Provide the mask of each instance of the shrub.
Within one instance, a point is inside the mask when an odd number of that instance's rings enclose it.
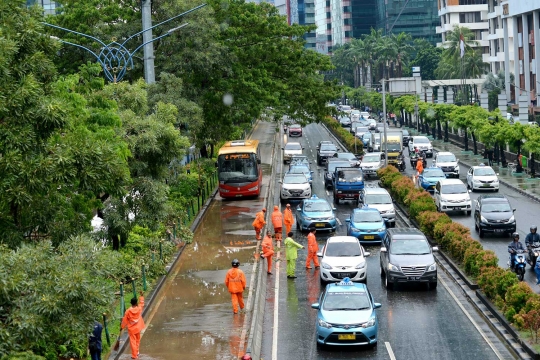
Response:
[[[436,211],[436,207],[434,201],[430,198],[428,199],[424,197],[419,197],[418,199],[412,202],[411,203],[409,207],[409,213],[410,217],[416,220],[418,215],[422,212],[425,211],[430,211],[434,212]]]
[[[525,313],[521,313],[514,316],[514,322],[518,327],[520,329],[524,330],[528,330],[534,343],[538,343],[538,333],[540,329],[540,310],[533,309]]]
[[[394,181],[399,179],[403,177],[402,176],[400,173],[390,173],[381,178],[380,180],[384,187],[389,188],[391,192],[392,190],[392,189],[391,185]]]
[[[507,269],[505,269],[498,267],[482,267],[478,279],[478,284],[488,297],[493,300],[504,299],[508,288],[518,283],[518,280],[515,274]]]
[[[467,235],[459,237],[459,236],[454,237],[452,242],[449,244],[449,248],[451,255],[459,262],[463,262],[465,253],[469,248],[473,248],[481,250],[483,246],[478,242]]]
[[[421,231],[430,237],[434,238],[434,228],[439,224],[448,224],[452,222],[451,218],[447,214],[429,211],[423,211],[417,216],[417,220],[420,226]]]
[[[391,174],[399,173],[398,169],[393,166],[387,166],[378,170],[377,173],[378,177],[381,179],[386,176],[386,175]]]
[[[396,179],[390,184],[391,192],[397,202],[403,203],[405,198],[409,193],[415,189],[414,184],[410,178],[403,176],[397,177],[392,177]]]
[[[458,223],[452,223],[448,224],[444,224],[434,229],[435,240],[437,241],[442,248],[448,248],[449,244],[454,241],[466,235],[470,235],[470,230],[466,227]]]
[[[504,314],[508,321],[512,321],[515,315],[521,311],[525,306],[529,297],[534,293],[528,284],[524,282],[518,282],[518,283],[508,288],[505,295],[505,305]]]
[[[498,259],[493,251],[489,250],[484,250],[479,246],[470,246],[465,252],[463,261],[466,273],[474,277],[478,276],[482,267],[498,267]]]

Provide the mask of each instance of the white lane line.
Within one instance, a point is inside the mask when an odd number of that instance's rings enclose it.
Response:
[[[280,278],[279,274],[280,266],[281,261],[275,261],[274,270],[275,279],[274,296],[274,317],[272,347],[272,360],[277,360],[278,340],[278,332],[279,324],[278,320],[279,312],[279,290]],[[281,256],[281,252],[282,251],[278,250],[277,255],[277,260],[280,260]],[[279,250],[281,247],[279,244]]]
[[[336,220],[340,226],[342,225],[341,220],[340,222],[339,218],[336,218]]]
[[[502,360],[504,358],[495,347],[494,345],[484,332],[464,307],[451,290],[447,285],[443,279],[439,275],[438,280],[453,298],[457,304],[463,312],[475,327],[477,330],[488,344],[496,355],[498,359]]]
[[[385,342],[385,345],[388,352],[391,360],[396,360],[396,358],[389,342]]]
[[[326,190],[325,189],[327,196],[330,196],[329,192],[330,191]]]

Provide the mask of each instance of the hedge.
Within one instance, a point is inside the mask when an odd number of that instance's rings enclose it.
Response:
[[[339,122],[330,117],[326,117],[328,118],[324,118],[323,122],[336,137],[344,144],[348,151],[357,155],[363,155],[363,141],[358,139],[347,130],[341,126]],[[355,149],[355,140],[356,142],[356,152]]]
[[[524,282],[519,282],[515,273],[508,269],[504,269],[498,266],[498,259],[493,251],[483,249],[482,245],[470,236],[470,229],[458,223],[453,222],[447,214],[437,212],[433,198],[425,191],[416,187],[410,178],[402,174],[394,166],[388,166],[377,171],[381,184],[388,189],[396,201],[405,206],[409,213],[410,218],[416,221],[421,231],[438,243],[439,247],[457,263],[462,266],[466,274],[476,279],[479,286],[490,300],[498,306],[508,320],[512,322],[521,330],[529,330],[534,341],[538,340],[537,335],[540,330],[540,296],[534,293],[528,284]]]

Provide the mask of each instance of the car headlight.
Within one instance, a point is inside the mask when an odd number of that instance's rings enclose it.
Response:
[[[476,179],[473,178],[472,181],[475,183],[480,183],[480,181]]]
[[[395,209],[393,208],[391,209],[390,209],[385,213],[390,214],[391,214],[395,213]]]
[[[388,265],[388,270],[393,271],[399,271],[399,268],[396,266],[390,263]]]
[[[305,217],[304,220],[311,221],[312,219],[313,218],[307,217]]]
[[[515,216],[513,215],[507,222],[507,223],[511,223],[515,222]]]
[[[226,193],[231,192],[229,190],[225,189],[220,189],[221,192]]]
[[[455,171],[459,171],[459,166],[455,166],[454,169]]]
[[[318,322],[319,326],[326,328],[332,328],[332,325],[328,323],[321,319],[318,319]]]
[[[435,271],[437,268],[436,263],[434,263],[429,266],[427,271]]]
[[[258,190],[258,185],[254,187],[248,189],[248,191],[254,191]]]
[[[377,232],[381,232],[387,230],[383,227],[382,227],[378,229],[377,228]]]
[[[481,215],[480,218],[481,222],[487,222],[487,219]]]
[[[362,327],[365,328],[372,327],[374,326],[376,322],[376,318],[374,317],[370,318],[366,323],[362,324]]]
[[[332,267],[328,264],[324,262],[321,263],[321,264],[324,269],[332,269]]]
[[[365,268],[366,264],[366,262],[364,261],[360,263],[356,266],[355,265],[355,269],[361,269]]]

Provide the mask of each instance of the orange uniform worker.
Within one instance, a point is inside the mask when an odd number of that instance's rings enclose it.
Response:
[[[274,255],[274,251],[273,247],[272,238],[270,230],[268,230],[266,235],[263,240],[261,245],[261,249],[263,257],[267,259],[267,274],[272,274],[271,269],[272,271],[272,256]]]
[[[246,279],[243,271],[237,267],[241,264],[237,258],[232,261],[232,267],[227,273],[225,279],[225,283],[231,295],[232,305],[234,314],[238,314],[238,305],[242,309],[244,308],[243,293],[246,287]]]
[[[141,331],[144,329],[145,325],[142,315],[143,310],[144,306],[144,300],[143,293],[141,290],[140,296],[138,302],[135,297],[131,299],[131,307],[125,311],[125,314],[122,320],[121,327],[123,329],[127,327],[128,331],[130,344],[131,348],[131,359],[137,359],[139,354],[140,338]]]
[[[257,240],[261,240],[260,233],[262,229],[266,223],[264,217],[266,212],[266,208],[263,208],[261,211],[256,214],[256,217],[252,224],[255,230],[256,234],[256,238]]]
[[[284,222],[286,229],[286,233],[287,235],[291,231],[294,220],[290,204],[288,204],[287,203],[286,208],[284,211]]]
[[[418,177],[422,172],[424,169],[423,164],[423,160],[420,156],[420,158],[418,158],[416,166],[417,174]]]
[[[273,224],[276,241],[281,241],[282,239],[283,218],[283,214],[280,211],[278,206],[274,206],[274,210],[272,214],[272,224]]]
[[[315,228],[311,228],[309,233],[307,237],[307,241],[308,253],[306,261],[306,267],[307,269],[311,269],[311,268],[310,264],[312,259],[316,269],[319,268],[319,264],[317,256],[318,247],[315,236],[316,230]]]

